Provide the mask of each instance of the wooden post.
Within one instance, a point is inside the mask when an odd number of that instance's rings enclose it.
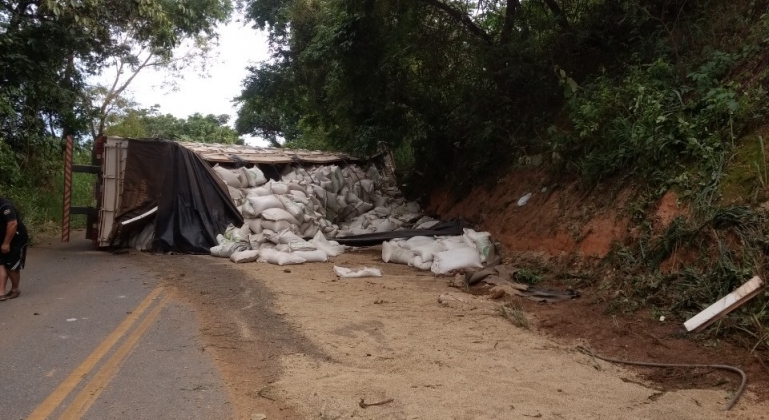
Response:
[[[69,242],[70,236],[70,215],[71,201],[72,167],[73,137],[69,134],[66,138],[64,162],[64,192],[63,205],[62,228],[62,242]]]

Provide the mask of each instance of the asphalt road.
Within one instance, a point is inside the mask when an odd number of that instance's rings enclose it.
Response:
[[[203,350],[194,314],[162,288],[160,279],[147,267],[140,266],[141,259],[131,255],[117,255],[93,250],[89,241],[77,239],[66,245],[52,240],[30,248],[26,269],[22,272],[21,295],[18,299],[0,302],[0,420],[29,419],[231,419],[234,411],[222,378],[213,362]]]

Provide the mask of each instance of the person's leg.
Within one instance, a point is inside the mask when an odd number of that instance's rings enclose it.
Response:
[[[2,296],[6,294],[6,290],[5,290],[8,277],[8,272],[5,266],[6,265],[0,264],[0,296]]]
[[[10,277],[12,285],[11,291],[7,295],[8,299],[13,299],[19,296],[20,294],[19,286],[20,280],[21,269],[23,269],[25,265],[26,253],[26,245],[23,245],[19,251],[17,257],[16,255],[17,261],[13,265],[7,268],[8,276]]]
[[[20,269],[16,269],[18,270],[8,271],[8,276],[10,277],[12,286],[11,291],[12,292],[19,292],[20,275],[21,271]]]

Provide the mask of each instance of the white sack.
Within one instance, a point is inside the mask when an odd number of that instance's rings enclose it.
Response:
[[[433,261],[432,259],[428,260],[424,260],[418,255],[417,254],[409,265],[421,270],[430,270],[432,266]]]
[[[304,222],[304,206],[300,204],[293,202],[289,196],[278,196],[278,198],[281,202],[283,204],[283,208],[297,220],[300,224]]]
[[[475,248],[470,246],[465,242],[463,237],[452,237],[450,238],[442,238],[437,240],[442,244],[446,250],[451,250],[465,248],[469,248],[473,249]]]
[[[475,246],[479,253],[481,257],[481,262],[486,262],[488,258],[491,251],[492,244],[490,238],[491,234],[487,232],[477,232],[471,229],[465,229],[465,234],[474,242]]]
[[[261,244],[263,244],[268,241],[267,240],[262,232],[257,234],[255,234],[249,235],[249,243],[250,247],[252,250],[256,250],[260,249]]]
[[[281,182],[271,181],[264,185],[269,188],[272,193],[275,194],[283,195],[287,194],[289,190],[287,185]]]
[[[258,213],[255,212],[252,205],[250,201],[247,197],[246,199],[244,199],[242,204],[239,208],[240,211],[244,219],[252,219],[258,217]]]
[[[238,174],[230,170],[224,168],[216,164],[213,169],[222,180],[229,186],[236,188],[244,188],[245,186],[242,179]]]
[[[269,188],[262,186],[261,187],[253,188],[247,190],[247,197],[257,197],[268,196],[272,194]]]
[[[445,251],[446,249],[439,241],[434,241],[431,243],[414,248],[413,247],[411,251],[421,258],[425,262],[429,262],[433,260],[434,254]]]
[[[325,252],[321,250],[316,249],[314,250],[304,250],[292,251],[292,254],[296,256],[304,259],[308,262],[324,262],[328,261],[328,256]]]
[[[259,254],[259,250],[246,250],[242,251],[235,252],[230,256],[230,260],[235,263],[245,263],[252,262],[257,260]]]
[[[287,211],[283,209],[279,208],[271,208],[265,210],[261,212],[261,216],[265,219],[275,221],[286,221],[292,224],[296,225],[300,225],[301,223]]]
[[[301,242],[304,240],[295,234],[291,230],[286,229],[276,233],[270,233],[265,235],[266,239],[276,244],[289,244],[292,242]]]
[[[431,237],[420,236],[416,236],[410,238],[400,245],[401,247],[408,250],[433,243],[435,239]]]
[[[433,263],[431,267],[431,271],[436,274],[447,274],[449,271],[468,268],[482,268],[480,256],[476,250],[472,248],[466,247],[462,248],[441,252],[434,255]]]
[[[271,264],[283,266],[284,265],[297,264],[301,264],[307,261],[306,260],[290,253],[277,251],[273,249],[265,249],[260,251],[259,262],[266,262]]]
[[[346,248],[334,241],[328,241],[322,232],[318,232],[313,239],[312,242],[316,245],[317,249],[324,251],[329,257],[334,257],[339,255],[343,253]]]
[[[375,228],[375,232],[379,233],[382,232],[391,232],[395,230],[401,226],[397,224],[393,221],[389,219],[387,219],[381,223]]]
[[[241,190],[237,188],[232,187],[228,185],[228,191],[230,196],[232,200],[236,205],[240,205],[242,203],[244,196]]]
[[[211,255],[224,258],[228,258],[235,252],[246,250],[249,246],[245,243],[230,242],[232,243],[227,243],[213,247],[210,250]]]
[[[248,225],[251,232],[251,233],[256,234],[261,233],[263,230],[261,223],[263,221],[260,219],[247,219],[245,220]]]
[[[248,186],[251,187],[260,186],[266,183],[267,179],[261,170],[256,166],[246,169],[244,168],[246,174],[248,178]]]
[[[415,254],[408,250],[398,247],[397,245],[390,242],[384,242],[382,246],[382,258],[385,263],[390,263],[388,262],[403,264],[409,265],[413,261]]]
[[[284,231],[282,230],[290,229],[292,225],[286,221],[280,221],[262,220],[261,223],[263,229],[268,230],[275,232]]]
[[[248,197],[249,201],[254,213],[257,215],[261,214],[265,210],[275,208],[283,208],[282,202],[278,198],[273,195],[268,195],[266,196],[252,196]]]
[[[319,226],[315,225],[311,225],[301,232],[301,236],[305,238],[311,238],[315,236],[316,234],[320,232],[320,230]]]
[[[225,238],[233,242],[247,242],[247,234],[244,234],[242,228],[238,228],[231,224],[230,224],[226,230],[224,234]]]
[[[308,241],[300,240],[302,241],[296,241],[288,243],[289,248],[291,252],[300,251],[313,251],[317,250],[317,246],[313,243]]]
[[[375,185],[374,181],[367,179],[363,179],[361,180],[360,181],[360,185],[363,190],[367,193],[371,194],[374,190]]]
[[[365,267],[360,269],[354,270],[344,267],[334,266],[334,271],[337,276],[343,278],[352,278],[375,277],[382,277],[382,273],[380,269],[373,267]]]

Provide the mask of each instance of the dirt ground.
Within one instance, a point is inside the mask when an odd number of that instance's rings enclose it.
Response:
[[[498,314],[498,302],[448,287],[446,278],[437,278],[409,267],[382,263],[378,249],[345,253],[333,262],[281,267],[256,263],[236,265],[225,260],[202,256],[136,256],[165,275],[167,285],[196,312],[206,344],[201,350],[211,352],[224,375],[241,419],[319,419],[515,419],[519,418],[568,419],[650,419],[769,418],[759,390],[751,386],[735,408],[726,414],[722,411],[737,383],[727,374],[702,372],[710,381],[691,383],[699,389],[689,389],[682,380],[669,387],[660,385],[649,371],[629,369],[598,361],[575,350],[578,344],[591,346],[590,339],[575,339],[580,322],[596,315],[588,307],[590,296],[545,307],[523,302],[533,329],[519,328]],[[602,346],[596,350],[616,350],[633,346],[648,346],[647,352],[661,355],[663,347],[653,338],[629,340],[635,335],[618,329],[606,328],[587,335],[615,337],[617,348]],[[383,269],[383,278],[337,279],[332,270],[334,264],[347,267],[374,266]],[[438,303],[438,296],[449,292],[448,304]]]

